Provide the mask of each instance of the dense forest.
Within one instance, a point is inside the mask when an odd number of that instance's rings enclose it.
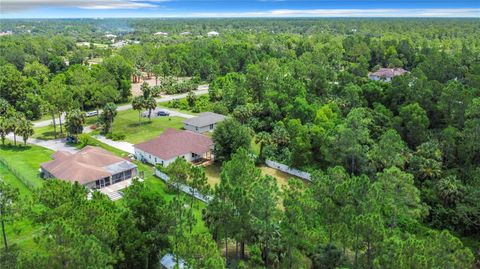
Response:
[[[16,248],[12,251],[0,250],[0,261],[10,268],[157,268],[160,253],[170,250],[196,268],[311,268],[479,268],[480,249],[480,19],[195,19],[187,20],[121,19],[78,20],[2,20],[0,31],[12,31],[0,37],[0,134],[3,142],[10,131],[28,136],[28,125],[31,121],[84,111],[135,101],[130,90],[131,84],[144,74],[159,79],[152,95],[190,91],[199,83],[209,83],[208,97],[189,96],[168,105],[200,111],[211,111],[231,116],[213,132],[217,162],[221,163],[220,183],[208,191],[213,198],[196,220],[207,228],[200,233],[192,232],[193,218],[182,206],[186,198],[178,195],[170,201],[138,182],[129,188],[121,206],[99,195],[88,201],[81,186],[47,181],[30,200],[21,202],[21,212],[43,226],[39,240],[40,249],[34,253]],[[280,190],[273,177],[261,175],[256,165],[270,159],[313,174],[312,182],[303,184],[296,178]],[[204,177],[203,172],[180,161],[166,171],[182,182]],[[383,67],[402,68],[409,72],[388,82],[370,80],[368,74]],[[251,139],[261,146],[257,157],[251,154]],[[174,77],[192,77],[191,82],[174,83]],[[228,247],[235,249],[235,255],[221,255]],[[118,48],[111,45],[123,39],[127,44]],[[217,31],[219,36],[207,37],[209,31]],[[160,31],[169,35],[156,35]]]

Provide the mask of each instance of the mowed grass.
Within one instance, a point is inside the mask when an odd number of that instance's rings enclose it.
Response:
[[[165,129],[170,128],[179,129],[183,127],[183,118],[177,117],[161,117],[153,118],[150,120],[143,118],[139,120],[138,111],[132,110],[126,110],[124,111],[119,111],[114,121],[112,131],[114,133],[120,133],[125,134],[125,139],[122,140],[135,144],[146,141],[159,136]]]
[[[10,185],[18,189],[21,201],[25,201],[29,199],[32,194],[32,190],[18,177],[28,181],[31,186],[40,187],[43,183],[38,170],[41,163],[51,160],[50,156],[53,152],[47,149],[31,145],[26,147],[20,146],[15,147],[11,146],[0,146],[0,157],[8,166],[0,162],[0,178]],[[6,227],[7,241],[10,245],[15,244],[21,248],[26,249],[36,249],[36,244],[33,239],[35,235],[40,234],[40,227],[34,225],[28,220],[18,216],[13,222],[7,222]],[[15,173],[9,169],[11,168],[15,169]]]
[[[13,145],[0,146],[0,157],[6,164],[8,168],[16,170],[11,172],[19,178],[27,180],[35,187],[40,187],[43,182],[40,176],[39,167],[40,169],[40,164],[51,160],[51,156],[54,152],[50,150],[42,147],[27,144],[27,146],[11,146]]]
[[[34,138],[44,140],[51,140],[55,139],[55,134],[53,125],[52,124],[47,126],[39,127],[34,128],[34,133],[31,138]],[[62,138],[66,137],[66,132],[64,128],[62,126],[62,133],[60,133],[60,129],[58,124],[56,130],[57,139],[58,138]]]

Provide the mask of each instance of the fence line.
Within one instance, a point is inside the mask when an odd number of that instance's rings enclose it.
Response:
[[[182,191],[189,195],[193,196],[197,199],[205,203],[209,203],[212,199],[213,197],[208,195],[204,195],[202,194],[197,190],[196,189],[184,184],[178,183],[177,182],[176,187],[177,187]],[[164,173],[157,169],[155,169],[155,175],[161,179],[166,183],[170,185],[174,185],[170,182],[170,177]]]
[[[265,163],[268,167],[281,171],[286,173],[306,180],[311,181],[311,174],[307,172],[292,168],[284,164],[280,163],[270,160],[266,160]]]
[[[26,177],[22,174],[8,162],[5,158],[1,157],[0,158],[0,163],[2,164],[16,177],[30,190],[32,191],[39,187],[38,184],[36,184],[31,181]]]

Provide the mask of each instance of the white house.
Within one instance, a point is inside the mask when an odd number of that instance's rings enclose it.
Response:
[[[162,31],[154,33],[154,36],[168,36],[168,33],[166,32],[160,32]]]
[[[167,129],[158,137],[142,143],[134,145],[134,152],[137,159],[138,160],[155,165],[160,164],[166,167],[178,158],[183,158],[190,162],[192,162],[203,159],[211,159],[212,157],[211,151],[213,147],[213,143],[212,139],[204,135],[189,131],[183,131],[172,129]]]
[[[214,37],[219,36],[219,33],[215,31],[211,31],[207,33],[207,36],[210,37]]]
[[[223,115],[211,112],[205,112],[200,114],[196,117],[188,119],[183,122],[184,124],[184,129],[192,131],[198,133],[204,133],[209,131],[213,131],[217,124],[222,121],[225,120],[226,117]]]

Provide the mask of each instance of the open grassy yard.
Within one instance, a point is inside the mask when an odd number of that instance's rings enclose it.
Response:
[[[43,140],[50,140],[55,139],[55,137],[53,125],[49,125],[47,126],[34,128],[34,133],[31,138],[35,138]],[[57,126],[57,138],[62,138],[66,136],[66,133],[64,129],[62,129],[62,133],[60,133],[60,129],[58,125]]]
[[[47,149],[30,145],[26,147],[0,146],[0,178],[9,184],[18,189],[22,200],[27,199],[31,196],[32,188],[40,187],[43,182],[38,171],[40,164],[51,159],[50,156],[53,152]],[[35,248],[34,236],[40,233],[40,228],[33,225],[29,220],[22,218],[18,218],[6,224],[7,239],[10,245],[15,244],[22,248],[31,249]]]
[[[122,133],[126,136],[124,140],[131,143],[138,143],[149,140],[161,134],[166,128],[174,128],[179,129],[183,127],[183,118],[177,117],[162,117],[152,118],[151,122],[148,119],[142,118],[139,122],[138,111],[132,110],[126,110],[124,111],[119,111],[113,125],[113,133]]]
[[[30,189],[40,187],[43,181],[40,176],[39,169],[41,163],[51,160],[52,151],[45,148],[32,145],[22,146],[13,146],[9,145],[7,146],[0,146],[0,162],[4,163],[4,166],[8,167],[16,177],[23,181],[28,181],[25,183]]]
[[[262,166],[264,165],[258,167],[264,175],[270,175],[274,176],[277,180],[277,181],[279,188],[287,184],[289,179],[292,178],[296,179],[301,180],[306,183],[306,182],[301,179],[296,177],[269,167],[267,166]],[[205,167],[205,172],[208,179],[208,182],[212,187],[220,182],[220,175],[221,169],[219,165],[215,164]]]

